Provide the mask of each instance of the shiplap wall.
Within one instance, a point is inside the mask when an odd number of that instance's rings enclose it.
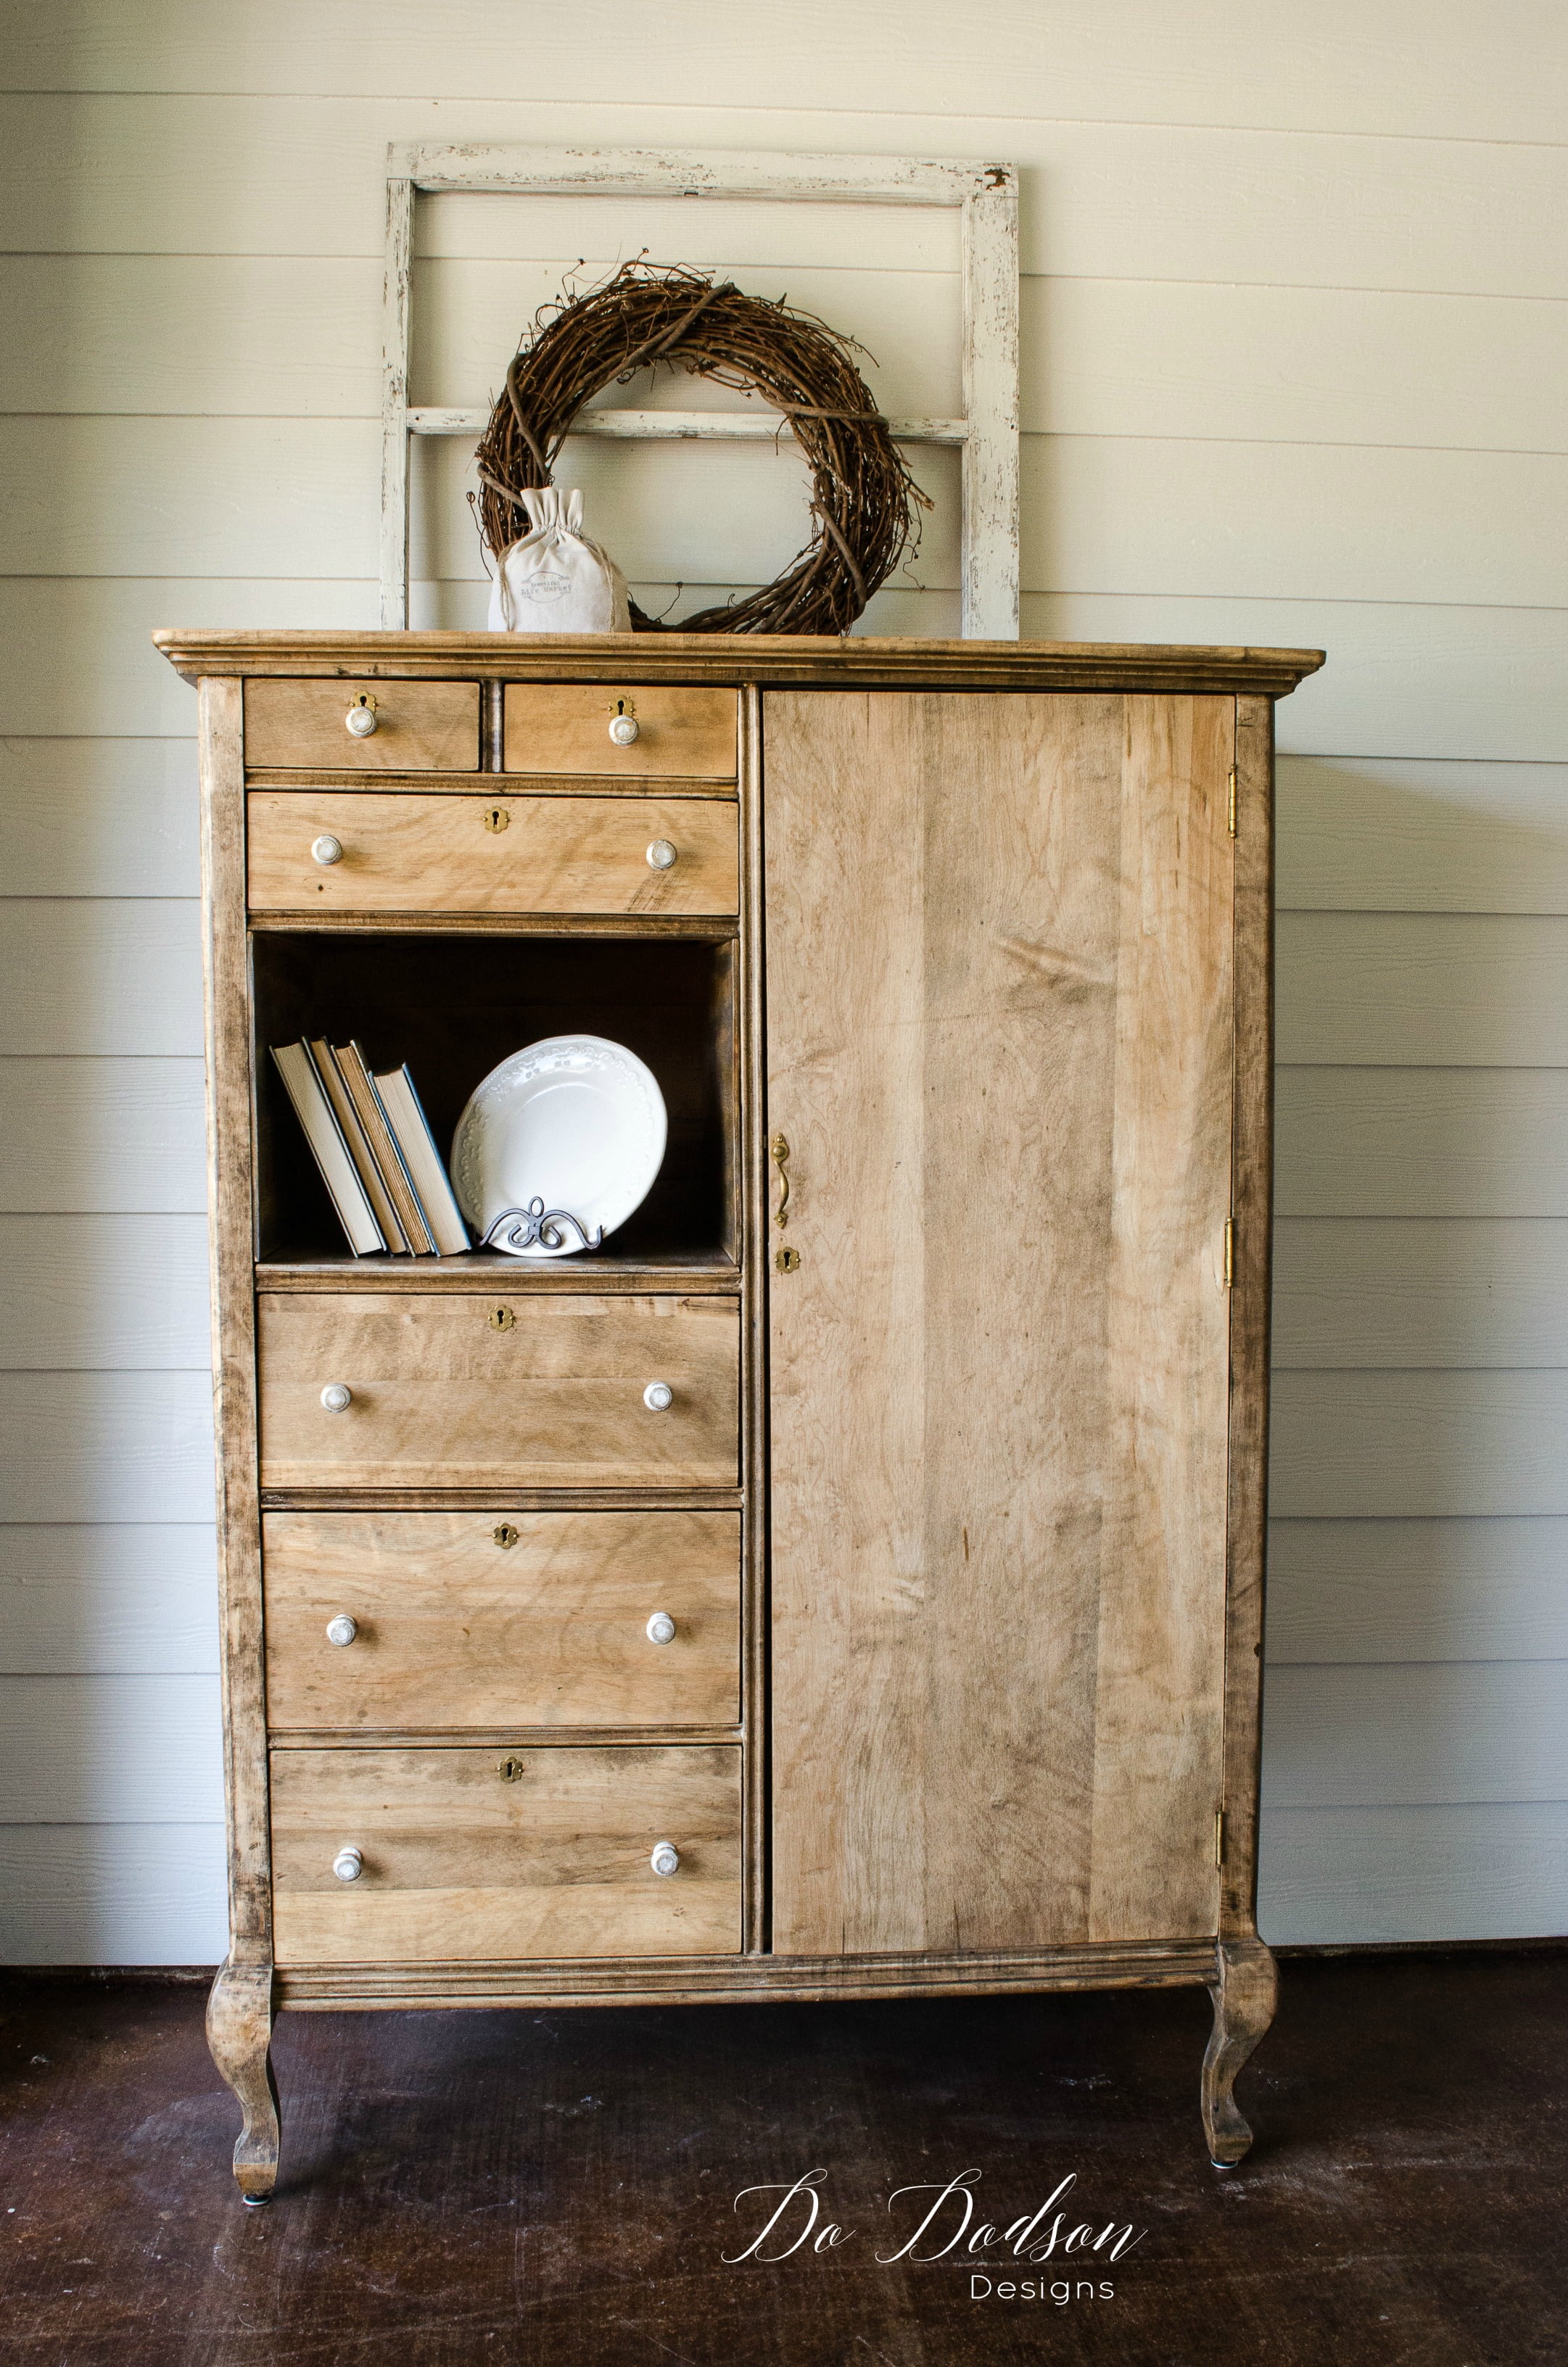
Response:
[[[0,345],[0,1953],[19,1960],[209,1961],[222,1948],[202,1181],[193,699],[147,646],[152,625],[373,623],[382,174],[389,138],[432,137],[1004,155],[1024,165],[1025,631],[1051,636],[1324,644],[1329,668],[1282,708],[1278,1382],[1262,1923],[1277,1941],[1543,1933],[1568,1914],[1568,634],[1565,619],[1568,31],[1547,0],[1321,0],[1309,20],[1233,0],[802,0],[768,11],[712,0],[55,0],[8,9]],[[448,200],[422,210],[416,399],[477,401],[494,389],[519,323],[570,264],[635,253],[721,265],[863,335],[890,408],[957,411],[952,225],[935,216]],[[801,481],[787,454],[585,449],[590,514],[653,606],[769,575],[800,538]],[[484,588],[454,450],[421,454],[416,621],[482,623]],[[876,604],[883,630],[949,630],[956,610],[951,461],[921,463],[940,504],[915,567]]]

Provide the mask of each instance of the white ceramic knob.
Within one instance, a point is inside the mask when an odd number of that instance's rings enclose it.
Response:
[[[346,720],[347,729],[350,735],[359,738],[367,737],[375,733],[378,728],[378,718],[374,708],[356,705],[347,711]]]
[[[612,742],[619,747],[629,747],[636,742],[640,735],[640,728],[635,717],[622,713],[615,716],[609,723],[608,731]]]
[[[674,1639],[676,1631],[675,1620],[665,1612],[657,1612],[651,1616],[646,1624],[645,1633],[649,1640],[656,1645],[666,1645]]]
[[[658,1412],[668,1409],[673,1401],[673,1389],[667,1383],[661,1381],[653,1381],[646,1386],[642,1394],[643,1403],[648,1410]]]
[[[667,839],[660,838],[651,843],[646,849],[646,860],[649,866],[655,870],[665,870],[673,866],[677,860],[677,851],[674,844]]]
[[[351,1614],[342,1614],[334,1616],[326,1625],[325,1634],[330,1644],[340,1648],[354,1643],[358,1631],[356,1620]]]
[[[344,851],[340,839],[330,833],[323,833],[315,838],[312,844],[311,852],[314,861],[323,867],[330,867],[342,860]]]
[[[320,1400],[324,1409],[335,1413],[347,1410],[352,1401],[352,1391],[347,1386],[341,1383],[332,1383],[323,1388]]]
[[[346,1883],[359,1879],[362,1870],[362,1854],[358,1847],[348,1846],[341,1850],[334,1859],[332,1870],[336,1878]]]
[[[677,1869],[680,1862],[678,1852],[673,1845],[666,1841],[661,1841],[653,1851],[650,1861],[653,1871],[658,1875],[665,1876],[672,1875]]]

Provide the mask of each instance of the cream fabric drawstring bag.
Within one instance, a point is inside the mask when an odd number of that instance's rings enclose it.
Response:
[[[630,630],[627,585],[619,570],[598,545],[582,535],[583,505],[581,491],[549,487],[522,493],[532,530],[508,546],[502,555],[492,588],[488,623],[492,631],[589,633]]]

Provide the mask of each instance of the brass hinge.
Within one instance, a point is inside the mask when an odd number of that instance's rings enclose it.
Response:
[[[1223,1287],[1228,1290],[1233,1288],[1234,1275],[1234,1221],[1227,1218],[1224,1229],[1223,1246]]]
[[[1222,1868],[1224,1860],[1224,1813],[1222,1808],[1216,1812],[1214,1842],[1215,1852],[1214,1863],[1217,1869]]]
[[[1237,769],[1233,765],[1229,773],[1228,812],[1228,831],[1230,835],[1235,837],[1237,831]]]

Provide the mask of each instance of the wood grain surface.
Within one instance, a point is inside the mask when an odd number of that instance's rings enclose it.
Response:
[[[263,1523],[268,1713],[271,1728],[733,1726],[738,1715],[740,1519],[736,1513],[608,1512],[267,1515]],[[359,1631],[347,1648],[327,1641],[327,1621],[347,1613]],[[649,1640],[646,1623],[659,1610],[675,1620],[675,1637],[662,1646]]]
[[[569,683],[508,682],[505,698],[504,771],[512,774],[605,774],[625,778],[684,775],[733,780],[737,764],[737,719],[735,693],[722,687],[664,686],[641,679],[643,669],[638,664],[630,680],[599,687]],[[610,719],[622,706],[635,716],[640,735],[629,747],[619,748],[609,738]]]
[[[244,750],[247,765],[311,768],[321,765],[368,772],[423,769],[472,772],[479,765],[479,695],[477,684],[454,681],[404,682],[392,688],[379,680],[338,675],[328,679],[247,679],[244,695]],[[377,730],[366,737],[356,737],[346,728],[347,710],[362,693],[377,700]]]
[[[273,1754],[273,1826],[278,1961],[297,1965],[467,1959],[710,1954],[737,1951],[740,1938],[740,1751],[733,1746],[359,1751],[278,1750]],[[337,1852],[350,1843],[364,1854],[360,1878],[344,1884],[331,1871]],[[673,1843],[681,1860],[675,1874],[656,1875],[649,1858],[660,1840]]]
[[[1221,1273],[1230,1138],[1228,701],[767,697],[769,1124],[790,1142],[790,1240],[801,1269],[772,1277],[774,1943],[785,1951],[1011,1946],[1213,1931],[1223,1585],[1226,1303]]]
[[[1272,1970],[1266,1979],[1247,1950],[1256,1943],[1258,1781],[1269,1442],[1274,1061],[1272,929],[1273,912],[1273,710],[1269,701],[1238,698],[1234,713],[1234,1052],[1232,1094],[1233,1286],[1229,1296],[1230,1394],[1226,1521],[1224,1764],[1221,1862],[1221,1931],[1223,1942],[1236,1942],[1253,1973],[1233,1980],[1223,1948],[1218,2000],[1250,1996],[1262,1980],[1272,2000]]]
[[[1105,1292],[1107,1397],[1096,1670],[1091,1928],[1095,1937],[1212,1930],[1215,1909],[1214,1816],[1221,1801],[1228,1478],[1248,1505],[1247,1545],[1261,1575],[1261,1407],[1267,1405],[1267,1360],[1243,1360],[1253,1419],[1227,1435],[1233,1380],[1230,1296],[1224,1287],[1224,1225],[1233,1206],[1233,841],[1228,831],[1229,777],[1236,749],[1232,701],[1128,699],[1120,790],[1109,1240],[1094,1263]],[[1265,1312],[1247,1302],[1253,1327],[1267,1325],[1267,1137],[1246,1153],[1264,1161],[1257,1240]],[[1250,920],[1267,948],[1267,911]],[[1256,1096],[1259,1073],[1249,1067],[1244,1090]],[[1260,821],[1267,877],[1267,813]]]
[[[719,799],[530,797],[515,793],[490,798],[254,790],[248,799],[249,900],[256,911],[493,912],[733,915],[737,909],[737,827],[734,805]],[[312,844],[323,832],[338,838],[342,859],[325,867],[312,858]],[[676,861],[665,870],[650,866],[646,849],[660,839],[676,847]]]
[[[737,1301],[713,1297],[519,1298],[515,1306],[498,1291],[495,1301],[306,1293],[260,1297],[261,1482],[265,1488],[735,1484],[738,1427]],[[319,1401],[324,1386],[344,1381],[354,1394],[346,1412],[328,1412]],[[664,1379],[676,1392],[670,1408],[653,1413],[642,1402],[645,1385]],[[489,1316],[504,1307],[515,1320],[497,1330]]]
[[[208,1198],[212,1287],[211,1340],[225,1813],[228,1840],[229,1964],[261,1968],[271,1960],[271,1912],[258,1493],[256,1339],[252,1258],[253,1116],[249,1086],[250,1023],[244,903],[243,710],[236,684],[207,682],[199,692],[206,1049],[208,1076]]]

